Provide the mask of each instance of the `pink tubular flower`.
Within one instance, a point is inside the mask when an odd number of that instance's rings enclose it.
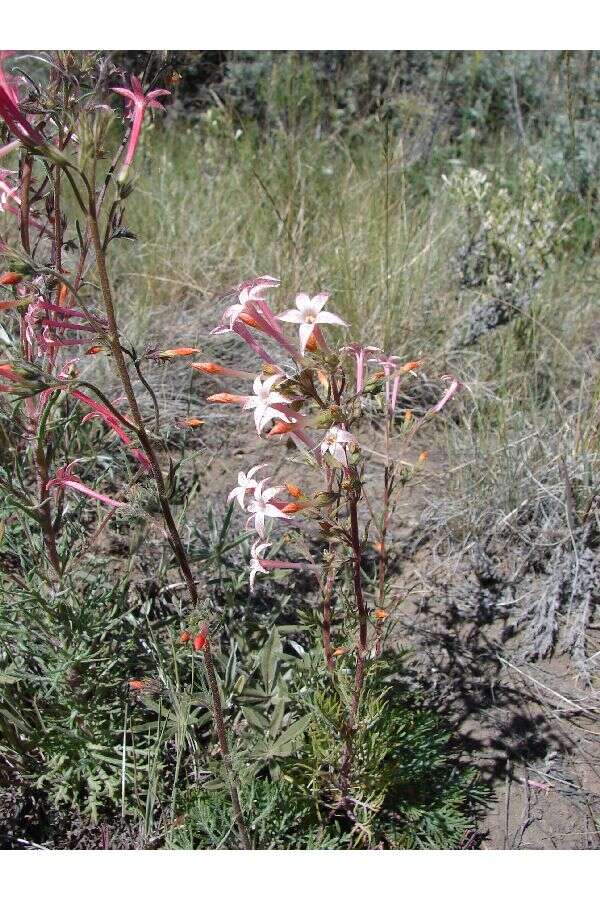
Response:
[[[386,404],[391,415],[393,415],[396,406],[399,383],[401,375],[398,365],[401,357],[393,355],[387,356],[381,353],[369,359],[370,362],[375,362],[382,366],[386,378],[385,387]],[[394,380],[390,381],[392,375]]]
[[[45,140],[41,132],[30,124],[19,108],[19,99],[16,80],[5,74],[2,64],[4,60],[12,55],[13,51],[0,51],[0,116],[5,122],[11,132],[23,143],[29,146],[40,146],[45,144]]]
[[[89,344],[92,340],[92,336],[84,336],[84,332],[95,336],[96,330],[92,325],[70,321],[74,318],[84,318],[83,313],[76,309],[60,307],[41,298],[29,304],[24,320],[26,327],[26,339],[32,349],[37,344],[40,355],[48,355],[59,347]],[[63,334],[66,329],[78,332],[80,336],[68,338]],[[103,326],[104,322],[98,319],[98,327]]]
[[[237,287],[238,301],[226,308],[222,316],[220,324],[209,333],[214,334],[220,334],[232,331],[234,324],[242,312],[247,312],[251,315],[253,310],[248,308],[249,303],[256,302],[264,314],[266,310],[267,318],[274,318],[263,296],[264,291],[274,287],[278,287],[280,283],[279,279],[269,275],[264,275],[248,281],[243,282]]]
[[[217,363],[211,362],[202,362],[198,363],[191,363],[190,366],[196,370],[210,375],[243,379],[253,377],[251,374],[245,371],[223,366]]]
[[[347,327],[347,323],[335,314],[322,311],[329,298],[329,293],[320,293],[311,298],[306,293],[299,293],[295,298],[296,309],[290,309],[276,317],[281,321],[299,325],[300,342],[302,355],[304,355],[307,344],[314,333],[318,340],[319,331],[318,326],[322,324],[334,324]]]
[[[289,421],[288,417],[281,408],[282,405],[289,405],[290,400],[283,395],[273,389],[276,383],[282,380],[282,375],[276,374],[267,378],[263,381],[260,375],[256,377],[253,384],[254,396],[249,396],[243,406],[244,410],[254,409],[254,419],[258,435],[265,425],[274,418],[282,419],[285,423]]]
[[[258,481],[253,476],[259,469],[264,468],[266,464],[260,464],[250,468],[247,474],[241,471],[238,474],[238,484],[229,494],[227,498],[228,503],[236,499],[243,510],[246,510],[245,501],[246,494],[253,491],[258,485]]]
[[[347,455],[347,448],[349,444],[357,444],[354,436],[348,431],[341,427],[336,426],[332,426],[327,433],[321,445],[321,453],[325,456],[326,452],[330,454],[344,466],[348,466]]]
[[[437,404],[429,410],[429,414],[432,415],[438,413],[456,393],[465,387],[465,385],[453,376],[447,374],[441,376],[441,380],[447,383],[450,382],[449,386]]]
[[[132,121],[131,129],[124,162],[119,178],[124,179],[133,160],[139,139],[144,116],[147,108],[153,108],[164,109],[163,105],[158,101],[157,97],[170,95],[170,91],[163,89],[157,89],[144,93],[141,81],[133,74],[130,79],[131,89],[119,86],[111,89],[126,98],[128,107],[127,115]]]
[[[343,348],[341,352],[354,356],[356,361],[356,393],[359,394],[362,392],[364,385],[364,374],[365,358],[367,353],[381,353],[380,348],[373,346],[366,346],[356,342],[354,342]]]
[[[249,577],[251,594],[254,592],[256,574],[261,573],[266,574],[270,571],[277,569],[302,569],[306,568],[306,564],[275,560],[266,559],[260,555],[272,544],[265,542],[261,543],[257,541],[252,545],[251,552],[251,563]]]
[[[303,442],[309,449],[314,450],[314,443],[306,430],[306,425],[307,417],[295,411],[286,413],[287,418],[276,423],[267,434],[267,437],[285,436],[290,437],[298,444],[298,441]]]
[[[254,527],[261,538],[265,538],[265,518],[267,517],[287,519],[292,518],[287,514],[282,512],[281,508],[274,502],[272,502],[274,497],[284,488],[281,485],[264,489],[264,485],[268,479],[262,479],[254,489],[253,497],[248,504],[248,510],[251,514],[248,519],[248,527],[250,524],[250,520],[254,520]]]
[[[279,286],[280,280],[268,274],[242,283],[238,287],[238,301],[225,309],[220,324],[209,333],[216,335],[235,331],[266,363],[274,364],[273,359],[251,333],[250,328],[254,328],[276,341],[293,357],[297,357],[297,351],[286,339],[276,317],[274,316],[263,295],[266,290]]]
[[[72,469],[77,461],[74,461],[66,466],[58,469],[55,474],[54,478],[48,481],[46,485],[47,489],[55,488],[61,490],[66,488],[70,488],[110,506],[117,507],[123,507],[127,505],[123,502],[117,501],[86,486],[77,476],[72,473]]]
[[[151,466],[148,457],[141,451],[131,447],[132,441],[125,431],[123,426],[119,419],[104,405],[94,400],[82,391],[77,389],[70,391],[71,395],[90,408],[92,412],[86,415],[82,421],[88,421],[94,417],[98,417],[104,420],[107,425],[116,433],[124,445],[128,447],[131,453],[134,457],[146,471],[151,471]]]

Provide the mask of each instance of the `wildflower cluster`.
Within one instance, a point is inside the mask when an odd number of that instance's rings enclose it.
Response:
[[[238,405],[242,411],[252,411],[257,434],[266,441],[289,440],[300,452],[296,460],[307,468],[306,481],[317,478],[316,490],[303,489],[294,484],[273,484],[265,463],[258,462],[246,472],[239,472],[237,482],[228,495],[228,502],[235,502],[248,514],[246,527],[257,532],[250,553],[250,589],[254,591],[256,577],[279,569],[309,569],[318,574],[322,597],[322,636],[326,666],[333,675],[337,660],[347,660],[349,647],[332,648],[331,599],[337,572],[346,564],[351,574],[356,626],[353,691],[343,735],[344,748],[340,765],[337,806],[348,812],[352,802],[349,795],[354,741],[367,660],[381,653],[381,631],[390,612],[386,609],[386,538],[393,502],[397,465],[391,458],[390,441],[395,425],[400,387],[404,378],[415,377],[425,360],[406,360],[384,353],[378,346],[352,343],[334,349],[325,334],[324,326],[347,327],[347,322],[326,307],[330,295],[297,293],[295,306],[276,315],[264,295],[280,285],[277,278],[267,275],[242,283],[237,290],[237,302],[227,307],[212,334],[236,333],[261,360],[261,370],[256,374],[210,362],[192,363],[195,369],[206,374],[248,383],[248,393],[221,392],[208,396],[207,402]],[[384,509],[381,522],[373,522],[379,533],[380,584],[379,605],[369,611],[363,587],[364,538],[361,532],[361,518],[373,519],[364,496],[366,462],[359,434],[361,419],[377,395],[381,395],[380,414],[385,432]],[[308,562],[273,559],[267,555],[271,545],[268,520],[284,521],[287,526],[315,528],[327,545],[321,556]],[[438,402],[418,420],[408,410],[402,420],[402,433],[407,442],[427,420],[439,413],[463,385],[458,379],[446,374],[440,378],[447,385]],[[297,341],[283,330],[282,324],[298,326]],[[427,453],[422,453],[415,466],[423,465]]]
[[[241,846],[250,847],[223,715],[223,703],[212,656],[216,615],[202,596],[171,505],[173,464],[161,432],[160,406],[144,374],[145,363],[176,364],[200,353],[196,347],[152,347],[139,354],[120,332],[107,260],[112,243],[130,234],[123,226],[126,202],[135,186],[130,177],[145,117],[169,92],[143,76],[127,78],[103,61],[84,59],[81,67],[72,53],[56,53],[49,82],[23,101],[24,82],[4,72],[2,64],[11,54],[0,55],[0,114],[10,137],[0,148],[0,159],[15,160],[13,168],[0,169],[0,312],[7,325],[4,355],[0,360],[0,410],[10,426],[14,464],[13,476],[0,468],[0,486],[13,505],[37,524],[51,571],[47,582],[60,584],[68,568],[70,548],[64,534],[65,509],[71,496],[108,507],[96,533],[133,503],[132,484],[145,479],[188,596],[188,627],[179,640],[201,654],[221,758]],[[390,441],[400,419],[399,433],[406,443],[463,387],[457,377],[441,376],[445,388],[436,404],[421,417],[398,409],[403,381],[419,376],[424,359],[404,361],[372,344],[332,345],[330,332],[349,325],[328,307],[328,293],[297,293],[293,306],[277,315],[267,298],[281,285],[277,278],[266,275],[243,282],[212,335],[236,334],[260,361],[256,371],[199,360],[189,363],[195,372],[239,385],[235,390],[208,395],[208,403],[238,406],[241,414],[251,413],[257,435],[266,442],[291,442],[306,473],[297,483],[278,484],[260,459],[238,477],[227,498],[246,514],[246,530],[253,533],[249,577],[252,592],[257,578],[277,570],[307,570],[317,577],[321,598],[323,651],[327,671],[334,680],[341,670],[351,671],[351,689],[344,694],[345,722],[339,727],[341,752],[333,807],[352,815],[351,779],[366,664],[381,653],[382,631],[389,618],[386,539],[398,485],[406,481],[405,464],[393,458]],[[125,486],[106,488],[83,471],[82,437],[90,421],[104,425],[103,442],[115,437],[133,471]],[[319,550],[301,560],[271,559],[271,529],[274,521],[295,529],[306,528]],[[366,525],[376,528],[380,595],[372,610],[363,586]],[[384,459],[383,515],[375,518],[366,497],[367,451]],[[126,99],[126,114],[119,144],[106,164],[109,128],[117,113],[108,104],[114,92]],[[338,576],[351,586],[352,608],[336,634],[331,614]],[[386,437],[384,454],[363,446],[362,423],[374,410]],[[100,358],[120,384],[115,396],[107,396],[95,365]],[[138,394],[147,391],[155,415],[144,416]],[[202,426],[203,419],[191,415],[177,423],[186,429]],[[145,694],[147,681],[129,680],[130,692]],[[73,409],[80,413],[75,432],[64,425],[73,418]],[[75,208],[76,216],[69,219],[64,210]],[[344,645],[333,648],[338,634]]]
[[[398,356],[387,355],[377,346],[352,343],[334,351],[327,342],[322,325],[348,327],[339,315],[325,309],[330,295],[323,292],[312,297],[302,292],[295,297],[295,307],[275,315],[264,294],[280,285],[278,279],[268,274],[239,284],[237,302],[227,307],[212,334],[236,333],[262,360],[261,372],[252,373],[211,362],[191,363],[193,369],[206,374],[251,383],[252,393],[219,392],[206,397],[209,403],[240,405],[242,411],[252,411],[257,434],[269,440],[280,438],[291,440],[301,452],[304,463],[319,474],[323,485],[310,495],[295,486],[271,484],[272,477],[258,472],[266,468],[266,463],[254,464],[247,473],[241,472],[228,497],[248,513],[247,526],[258,533],[251,551],[250,585],[253,590],[257,574],[283,568],[302,568],[305,564],[266,558],[268,519],[288,520],[304,517],[316,523],[326,536],[335,531],[351,547],[352,539],[337,523],[342,505],[360,497],[364,463],[359,441],[351,429],[359,424],[366,400],[378,392],[385,395],[383,418],[394,421],[401,380],[421,368],[422,359],[403,363]],[[457,379],[444,375],[448,388],[428,415],[438,413],[462,386]],[[298,344],[285,334],[279,322],[298,325]],[[295,503],[281,497],[287,492]],[[419,426],[415,421],[411,429],[413,434]]]

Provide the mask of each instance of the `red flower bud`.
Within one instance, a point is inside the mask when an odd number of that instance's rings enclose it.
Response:
[[[194,428],[198,427],[204,424],[204,420],[197,418],[191,417],[187,417],[182,420],[182,424],[187,427]]]
[[[295,503],[291,502],[293,503],[289,503],[282,507],[281,512],[288,514],[293,514],[305,508],[306,504],[299,503]]]
[[[246,396],[236,395],[228,393],[219,393],[207,397],[207,402],[213,403],[228,404],[240,403],[245,402],[247,398]]]
[[[193,645],[196,652],[200,652],[204,647],[206,643],[207,639],[206,634],[201,632],[197,635],[194,639]]]
[[[11,271],[3,273],[0,277],[0,285],[6,286],[10,286],[15,285],[22,281],[24,276],[17,272],[9,272]]]
[[[188,356],[200,352],[200,351],[194,348],[186,347],[180,347],[155,352],[148,354],[151,358],[167,360],[169,359]]]
[[[303,492],[299,487],[294,484],[290,482],[285,482],[285,487],[288,493],[293,497],[297,499],[303,496]]]

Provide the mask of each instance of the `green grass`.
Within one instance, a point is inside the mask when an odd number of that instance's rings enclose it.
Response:
[[[400,144],[390,148],[386,159],[384,134],[356,153],[339,140],[303,135],[294,140],[278,129],[266,143],[250,130],[236,138],[234,126],[223,117],[202,128],[179,128],[147,136],[145,173],[137,186],[129,226],[140,238],[119,264],[126,297],[142,320],[162,305],[174,311],[182,304],[192,307],[228,290],[243,279],[268,271],[282,278],[281,302],[298,291],[330,290],[334,306],[351,324],[354,335],[389,344],[417,347],[427,332],[441,334],[451,277],[446,262],[453,241],[451,211],[445,197],[429,197],[411,183]]]

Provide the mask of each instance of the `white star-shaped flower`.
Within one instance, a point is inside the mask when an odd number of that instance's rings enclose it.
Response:
[[[257,376],[253,383],[253,389],[255,396],[250,395],[244,404],[243,409],[247,410],[254,409],[254,417],[257,433],[260,434],[264,426],[273,419],[277,418],[286,422],[290,421],[288,417],[278,406],[284,404],[289,404],[290,400],[280,393],[274,390],[274,386],[282,380],[282,375],[277,374],[267,377],[263,382],[261,376]]]
[[[229,494],[227,500],[228,504],[235,498],[243,510],[246,510],[245,499],[247,493],[257,487],[258,482],[253,476],[259,469],[264,468],[266,464],[260,464],[250,468],[247,474],[241,471],[238,474],[238,484]]]
[[[267,478],[260,482],[254,490],[253,498],[248,502],[248,510],[251,514],[248,519],[248,526],[253,518],[254,521],[253,526],[256,530],[261,538],[265,538],[265,517],[288,519],[291,517],[282,511],[278,506],[271,502],[276,495],[281,492],[283,486],[277,486],[264,489]]]
[[[295,297],[296,309],[290,309],[277,317],[281,321],[299,325],[299,335],[302,354],[305,353],[306,346],[316,327],[322,324],[333,324],[347,327],[347,323],[335,314],[323,311],[323,307],[327,302],[329,297],[328,293],[320,293],[311,298],[306,293],[300,293]]]
[[[327,433],[321,445],[321,451],[324,456],[328,452],[344,465],[347,465],[347,448],[348,444],[356,444],[355,438],[349,431],[337,426],[332,426]]]

